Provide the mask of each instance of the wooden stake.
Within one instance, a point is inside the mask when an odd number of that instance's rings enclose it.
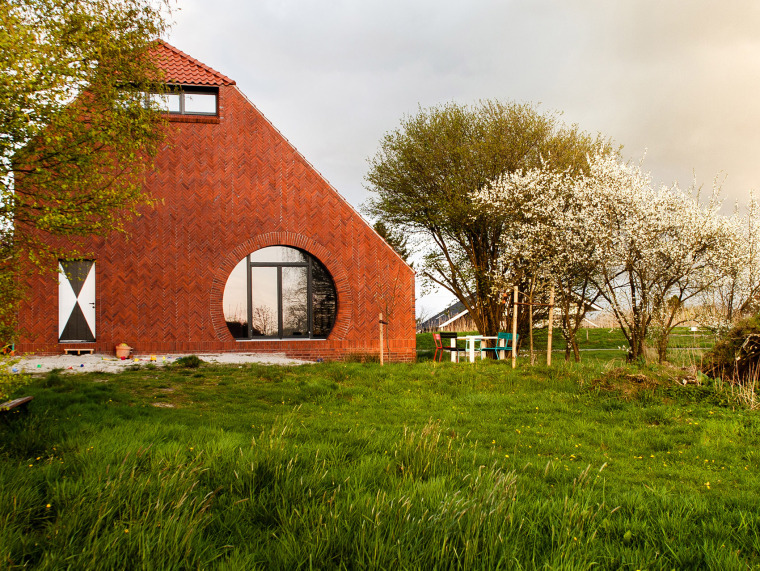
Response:
[[[533,297],[535,286],[535,276],[531,281],[531,286],[529,298],[529,324],[530,356],[530,364],[532,367],[535,363],[534,347],[533,326]]]
[[[383,315],[381,311],[379,314],[379,324],[380,346],[380,365],[383,366],[384,364],[384,356],[383,345],[384,341],[383,336]]]
[[[512,369],[516,368],[517,344],[517,322],[518,300],[518,287],[514,285],[514,299],[513,312],[512,335]]]
[[[553,331],[554,303],[554,297],[555,291],[553,285],[550,290],[548,325],[547,352],[547,366],[551,366],[552,339]]]

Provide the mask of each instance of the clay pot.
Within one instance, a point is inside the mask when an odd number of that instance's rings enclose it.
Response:
[[[128,358],[131,352],[132,348],[125,343],[121,343],[115,347],[116,357],[122,359]]]

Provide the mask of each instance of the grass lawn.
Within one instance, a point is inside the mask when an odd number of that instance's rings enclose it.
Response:
[[[760,419],[741,405],[729,387],[681,384],[688,370],[620,366],[594,358],[581,363],[519,368],[488,360],[474,365],[426,362],[396,365],[325,363],[290,368],[258,366],[143,369],[112,375],[97,373],[40,377],[22,391],[35,397],[27,413],[0,427],[0,568],[137,569],[521,569],[550,568],[655,569],[690,568],[743,569],[760,566],[760,516],[756,495],[760,485]]]

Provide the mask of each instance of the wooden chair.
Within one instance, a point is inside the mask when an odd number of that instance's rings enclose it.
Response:
[[[457,355],[457,362],[459,359],[459,353],[466,353],[467,349],[463,347],[459,347],[455,340],[454,346],[451,346],[451,339],[457,340],[457,336],[456,332],[442,332],[438,334],[441,342],[441,358],[444,351],[448,351],[451,353],[455,352]]]
[[[496,359],[500,359],[499,355],[501,351],[512,351],[512,333],[504,332],[499,332],[497,336],[495,347],[483,347],[481,344],[480,351],[493,351]],[[519,338],[519,333],[515,338],[515,343]],[[504,341],[503,347],[501,343],[503,339]]]

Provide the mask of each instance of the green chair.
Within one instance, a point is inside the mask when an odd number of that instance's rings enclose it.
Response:
[[[499,332],[495,347],[483,347],[481,343],[480,351],[493,351],[497,360],[500,359],[499,355],[501,351],[512,351],[512,333],[503,332]],[[519,338],[519,333],[515,338],[515,343]],[[504,340],[503,346],[502,344],[502,340]]]

